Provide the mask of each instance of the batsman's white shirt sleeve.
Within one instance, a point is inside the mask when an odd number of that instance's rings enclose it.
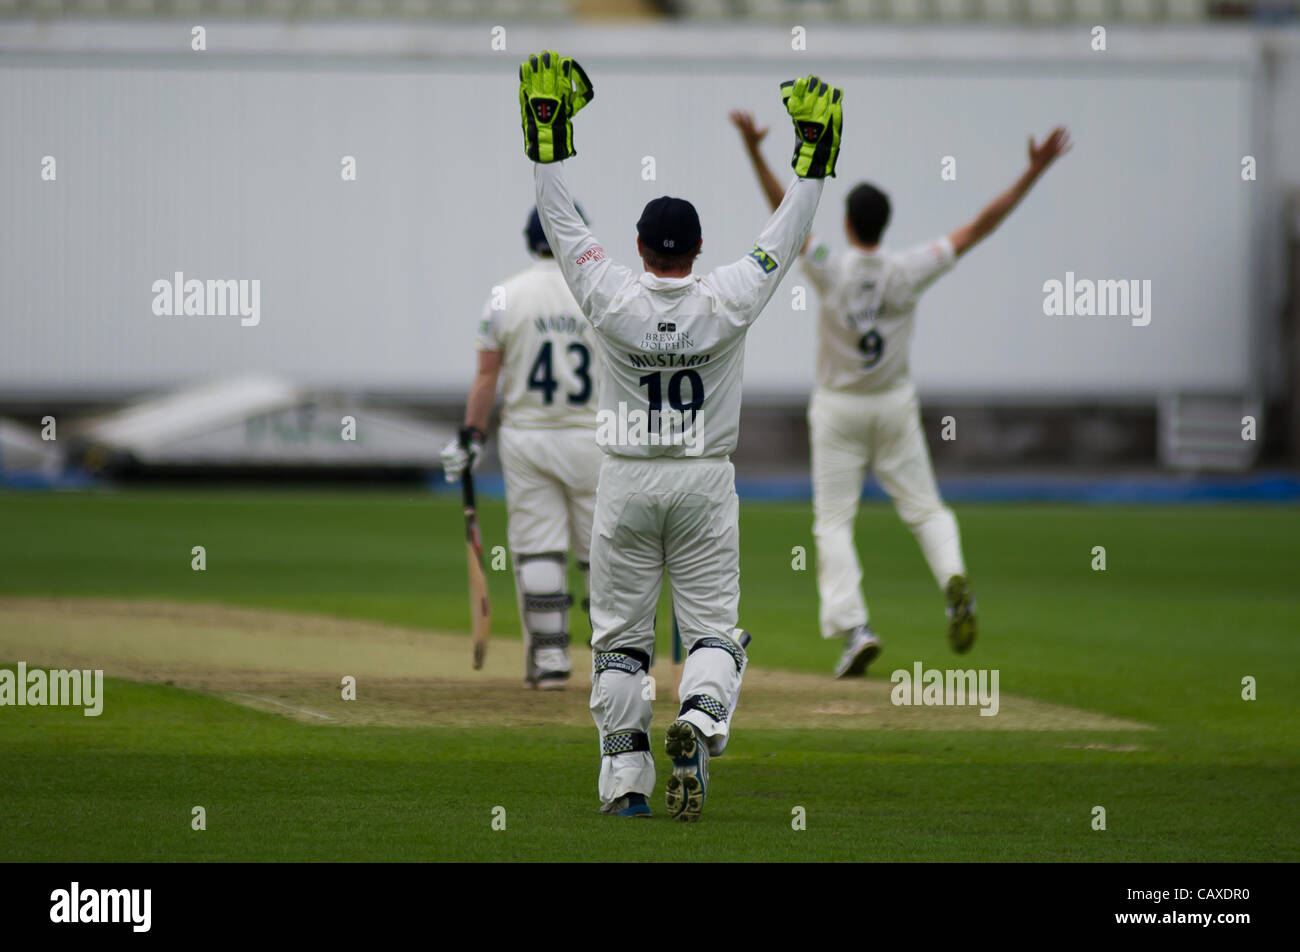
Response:
[[[534,163],[536,202],[547,241],[573,295],[594,328],[599,326],[609,311],[608,304],[626,284],[635,280],[635,275],[627,268],[611,261],[577,212],[565,181],[559,162],[542,164]]]
[[[503,311],[495,309],[493,300],[489,299],[485,305],[482,313],[476,338],[476,350],[481,351],[500,351],[504,349],[504,338],[502,324]]]
[[[796,178],[760,234],[752,251],[737,262],[718,268],[709,275],[708,281],[728,305],[728,316],[747,326],[756,319],[795,260],[808,237],[823,189],[824,180]]]

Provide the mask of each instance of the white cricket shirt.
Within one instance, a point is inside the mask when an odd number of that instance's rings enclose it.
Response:
[[[748,254],[703,276],[664,278],[612,262],[574,209],[559,162],[534,166],[537,204],[546,235],[572,292],[592,325],[606,375],[597,423],[597,442],[610,455],[633,457],[723,457],[736,447],[742,386],[745,335],[790,268],[807,237],[822,193],[823,181],[796,178]],[[678,430],[684,441],[673,442],[655,438]],[[639,429],[631,411],[650,424]]]
[[[896,253],[885,251],[867,252],[852,248],[832,257],[826,245],[819,245],[804,256],[803,270],[820,295],[816,380],[820,388],[851,392],[875,392],[889,389],[909,379],[909,355],[916,305],[921,293],[953,266],[956,257],[950,239],[946,237]]]
[[[501,351],[503,355],[499,380],[503,401],[502,424],[518,428],[595,427],[599,369],[590,326],[574,299],[555,260],[543,259],[509,279],[490,296],[483,312],[476,343],[479,351]]]

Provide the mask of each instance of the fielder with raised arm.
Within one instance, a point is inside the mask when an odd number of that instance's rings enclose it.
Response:
[[[667,731],[666,750],[674,765],[665,796],[670,817],[687,821],[699,819],[707,789],[709,758],[724,752],[748,659],[736,624],[739,595],[738,503],[729,455],[737,443],[745,336],[807,239],[826,175],[833,174],[838,153],[842,92],[810,76],[781,86],[798,138],[794,160],[796,176],[749,254],[702,277],[690,273],[701,246],[701,227],[693,205],[667,196],[648,202],[637,225],[642,273],[612,262],[574,209],[559,162],[574,155],[571,117],[593,99],[591,83],[576,62],[545,51],[521,65],[520,103],[527,155],[534,161],[537,204],[550,246],[575,297],[591,323],[605,374],[596,435],[606,455],[601,467],[591,553],[593,656],[591,710],[599,731],[601,754],[598,788],[603,814],[647,816],[656,776],[649,740],[652,692],[647,674],[654,643],[653,617],[666,568],[686,656],[679,688],[680,712]]]
[[[525,232],[528,249],[539,260],[495,289],[484,309],[477,338],[478,370],[470,391],[461,438],[447,443],[442,452],[446,479],[454,482],[467,466],[475,467],[486,439],[486,431],[500,376],[504,404],[498,436],[506,491],[508,533],[523,635],[526,685],[544,690],[563,688],[570,675],[569,632],[568,554],[571,547],[581,571],[586,572],[601,453],[595,443],[595,399],[598,383],[590,326],[570,293],[544,235],[538,212],[534,209]]]
[[[969,651],[977,632],[974,595],[968,583],[956,519],[940,498],[920,418],[918,398],[909,374],[908,357],[916,305],[921,293],[954,265],[954,261],[995,229],[1054,160],[1070,148],[1066,131],[1057,127],[1041,146],[1029,141],[1029,165],[1012,187],[995,199],[973,221],[936,240],[894,254],[880,249],[891,212],[887,195],[866,182],[849,191],[844,229],[849,247],[833,257],[824,243],[803,251],[804,272],[820,295],[816,382],[809,409],[821,635],[844,638],[845,648],[835,670],[835,677],[860,676],[881,650],[880,640],[869,624],[854,536],[854,525],[867,466],[893,501],[901,519],[912,531],[947,602],[949,644],[958,653]],[[739,130],[766,197],[775,208],[782,190],[760,152],[760,142],[769,130],[757,128],[750,113],[735,110],[730,117]]]

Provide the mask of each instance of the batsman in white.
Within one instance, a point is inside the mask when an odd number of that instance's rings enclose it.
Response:
[[[981,211],[973,221],[936,240],[893,254],[880,245],[891,213],[888,196],[871,184],[862,183],[848,193],[844,226],[848,247],[836,256],[823,244],[802,248],[804,271],[820,296],[816,381],[808,412],[810,431],[821,634],[826,638],[843,638],[846,647],[835,669],[835,677],[861,676],[881,650],[881,642],[869,623],[854,535],[854,524],[868,465],[918,542],[947,603],[949,643],[958,654],[970,650],[977,633],[974,595],[967,579],[957,522],[939,495],[908,364],[915,309],[920,295],[970,248],[994,231],[1053,161],[1070,148],[1066,129],[1057,127],[1040,146],[1030,139],[1028,166],[1012,186]],[[781,188],[759,149],[767,128],[758,128],[749,112],[735,111],[730,115],[742,137],[760,184],[773,208],[781,199]]]
[[[527,155],[534,161],[537,204],[547,236],[564,276],[592,326],[606,376],[600,399],[596,438],[606,455],[601,467],[591,553],[593,656],[591,707],[602,748],[598,790],[604,814],[647,816],[656,773],[650,747],[652,684],[647,674],[654,645],[653,618],[666,568],[685,652],[677,718],[667,729],[666,750],[674,765],[666,793],[668,814],[684,822],[699,819],[707,791],[709,758],[724,752],[748,659],[736,624],[739,595],[738,502],[729,455],[736,446],[746,334],[806,241],[827,174],[832,174],[838,151],[842,92],[810,76],[781,86],[798,134],[794,180],[749,254],[702,277],[690,273],[701,246],[700,221],[691,203],[667,196],[648,203],[637,225],[641,272],[612,262],[575,211],[559,162],[573,155],[571,116],[593,99],[590,81],[577,63],[545,51],[522,64],[520,96]]]
[[[523,634],[526,685],[542,689],[562,689],[570,676],[568,555],[571,548],[582,571],[586,573],[601,454],[595,443],[595,404],[599,380],[590,327],[566,285],[534,209],[525,232],[528,248],[538,261],[496,288],[484,309],[477,338],[478,368],[468,399],[461,439],[449,442],[441,452],[447,481],[458,480],[465,467],[477,465],[500,378],[504,403],[498,437],[506,491],[509,539]]]

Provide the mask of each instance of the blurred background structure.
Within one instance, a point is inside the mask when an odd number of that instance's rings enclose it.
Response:
[[[287,20],[316,17],[389,18],[462,20],[480,18],[583,20],[678,19],[705,22],[763,21],[854,22],[904,21],[1001,22],[1125,21],[1144,22],[1286,22],[1299,16],[1296,0],[125,0],[2,0],[0,11],[39,18],[63,14],[154,17],[185,16],[198,12],[230,16],[255,16]]]
[[[789,138],[776,90],[780,79],[817,71],[847,89],[841,177],[828,184],[815,233],[839,243],[844,195],[860,179],[880,183],[895,203],[887,245],[926,241],[968,220],[1023,169],[1026,138],[1066,123],[1077,143],[1002,227],[922,298],[911,359],[933,452],[946,487],[1052,495],[1042,476],[1076,497],[1085,481],[1122,474],[1139,484],[1242,496],[1295,495],[1300,430],[1300,0],[718,0],[615,3],[596,0],[0,0],[0,481],[47,484],[65,467],[117,474],[428,474],[458,420],[474,366],[473,333],[492,288],[529,263],[521,233],[532,204],[532,175],[519,143],[515,64],[530,51],[555,47],[584,61],[599,95],[578,124],[569,180],[610,256],[634,263],[634,222],[645,200],[666,193],[690,198],[701,211],[705,271],[747,253],[767,214],[726,111],[743,106],[774,127],[766,153],[783,166]],[[792,271],[749,339],[739,469],[742,486],[798,495],[806,490],[805,403],[813,378],[816,296]],[[1069,278],[1150,283],[1149,318],[1046,315],[1044,283]],[[159,314],[157,282],[259,282],[258,313]],[[1169,479],[1168,473],[1247,473],[1224,482]],[[940,440],[941,420],[952,416],[958,438]]]

